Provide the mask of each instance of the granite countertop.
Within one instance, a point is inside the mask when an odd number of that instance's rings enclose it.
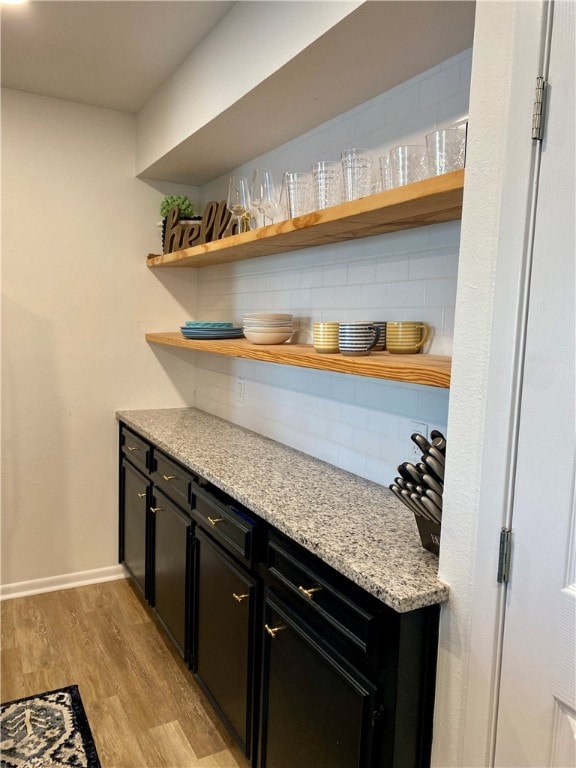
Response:
[[[118,411],[117,418],[175,458],[182,464],[228,493],[255,513],[398,612],[406,612],[448,600],[448,587],[437,579],[438,557],[422,548],[413,514],[401,504],[387,488],[337,468],[256,433],[194,408]]]

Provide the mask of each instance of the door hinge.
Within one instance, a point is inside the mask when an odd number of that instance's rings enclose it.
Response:
[[[498,583],[505,583],[509,582],[511,551],[511,539],[512,533],[511,529],[506,528],[502,528],[500,534],[499,554],[497,580]]]
[[[537,79],[534,105],[532,121],[532,139],[535,140],[542,141],[544,136],[545,99],[546,93],[546,88],[547,84],[543,77],[540,75]]]

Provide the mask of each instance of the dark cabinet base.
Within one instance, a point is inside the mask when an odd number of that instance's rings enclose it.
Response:
[[[261,768],[324,768],[362,768],[371,764],[373,717],[376,707],[376,688],[335,654],[326,643],[321,643],[275,596],[269,595],[266,600],[263,664]]]
[[[132,577],[132,581],[184,659],[227,728],[255,768],[428,768],[430,762],[439,608],[435,605],[400,615],[307,550],[272,527],[213,484],[194,475],[150,443],[121,425],[120,462],[119,556]]]
[[[200,684],[219,711],[226,725],[243,750],[246,757],[250,757],[252,746],[253,712],[255,683],[254,648],[257,588],[256,581],[221,550],[219,546],[201,531],[197,531],[195,549],[197,571],[194,625],[196,629],[196,639],[194,646],[193,671]]]

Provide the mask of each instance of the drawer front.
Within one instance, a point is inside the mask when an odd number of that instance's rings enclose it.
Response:
[[[220,492],[220,498],[217,498],[194,482],[193,487],[193,499],[192,516],[201,527],[205,530],[229,552],[247,563],[251,565],[254,552],[254,531],[255,523],[240,505],[236,504],[233,499]]]
[[[154,450],[152,466],[154,470],[152,476],[154,484],[158,487],[170,498],[188,511],[190,506],[192,482],[195,479],[193,474],[166,456],[158,450]]]
[[[149,443],[141,437],[137,435],[122,424],[120,431],[120,444],[122,453],[129,461],[142,470],[146,472],[150,471],[151,461],[151,447]]]
[[[365,653],[371,650],[378,623],[376,615],[357,602],[357,595],[353,595],[353,601],[343,590],[344,584],[335,585],[328,572],[329,566],[320,568],[310,562],[311,558],[306,557],[307,553],[300,551],[296,544],[294,547],[271,536],[267,548],[267,565],[269,573],[282,587],[284,591],[296,598],[298,606],[305,606],[308,613],[329,624],[332,629]]]

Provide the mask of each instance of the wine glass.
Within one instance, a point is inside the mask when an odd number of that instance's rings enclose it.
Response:
[[[237,221],[237,232],[240,233],[249,230],[249,223],[246,219],[250,212],[250,197],[247,178],[240,176],[231,176],[229,182],[229,188],[227,202],[227,207]]]
[[[275,190],[271,171],[262,169],[256,169],[253,174],[251,193],[252,206],[261,213],[263,226],[266,225],[267,216],[272,224],[276,213]]]

